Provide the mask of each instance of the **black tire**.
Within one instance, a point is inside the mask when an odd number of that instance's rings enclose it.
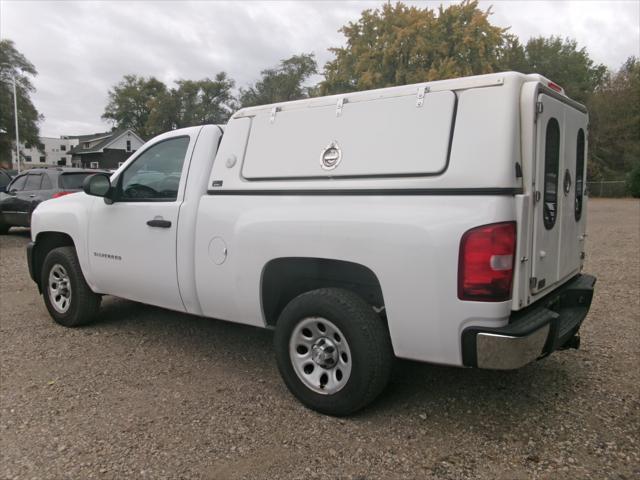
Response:
[[[41,272],[41,284],[45,304],[51,316],[57,323],[66,327],[74,327],[86,324],[93,320],[99,309],[101,297],[93,292],[87,284],[84,277],[74,248],[67,246],[53,249],[46,255]],[[54,306],[55,300],[50,290],[49,279],[51,272],[56,267],[62,267],[67,275],[71,293],[66,310],[62,312]]]
[[[4,235],[5,233],[6,235],[11,227],[7,224],[1,221],[0,222],[0,234]]]
[[[281,313],[276,326],[274,341],[278,368],[288,388],[304,405],[323,414],[342,416],[351,414],[367,406],[383,391],[389,380],[394,357],[387,328],[383,321],[363,299],[350,291],[334,288],[324,288],[301,294],[290,302]],[[304,383],[296,372],[290,353],[290,342],[299,324],[308,320],[311,316],[328,320],[338,327],[347,342],[351,358],[350,374],[342,388],[334,393],[328,394],[317,393]]]

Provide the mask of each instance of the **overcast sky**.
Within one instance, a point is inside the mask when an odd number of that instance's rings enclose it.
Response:
[[[314,2],[217,2],[213,1],[183,2],[158,1],[138,2],[43,1],[39,2],[0,0],[0,37],[13,40],[18,48],[36,67],[39,73],[34,82],[37,90],[33,97],[36,108],[46,117],[40,128],[43,136],[92,133],[109,129],[110,125],[100,119],[107,101],[107,91],[126,74],[153,75],[169,84],[175,79],[212,77],[222,69],[228,73],[243,87],[256,79],[262,69],[277,64],[279,60],[300,52],[314,52],[321,66],[331,57],[327,47],[342,45],[343,37],[337,30],[347,22],[356,20],[363,9],[379,7],[382,2],[357,1],[353,2],[318,1]],[[533,36],[559,35],[574,38],[588,50],[593,60],[616,70],[631,54],[640,57],[640,1],[504,1],[480,2],[483,9],[493,5],[492,24],[508,27],[524,41]],[[451,2],[408,2],[433,7]]]

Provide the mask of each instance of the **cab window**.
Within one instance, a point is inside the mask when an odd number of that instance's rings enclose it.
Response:
[[[73,173],[64,173],[59,176],[58,181],[58,185],[60,189],[67,190],[78,190],[82,189],[84,179],[89,176],[94,174],[91,172],[75,172]]]
[[[118,200],[123,201],[175,201],[177,198],[182,169],[189,142],[189,136],[169,139],[153,145],[140,155],[121,175],[118,184]]]
[[[29,174],[28,176],[27,174],[27,179],[24,188],[24,190],[29,191],[39,190],[40,189],[41,181],[41,175],[39,174]]]
[[[43,190],[49,190],[53,189],[52,183],[48,176],[49,175],[43,174],[42,177],[42,181],[40,189]]]
[[[26,180],[27,175],[23,175],[18,177],[11,183],[11,184],[8,189],[8,191],[14,192],[23,190]]]

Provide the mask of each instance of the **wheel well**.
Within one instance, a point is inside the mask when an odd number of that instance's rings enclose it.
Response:
[[[73,240],[69,235],[59,232],[42,232],[37,235],[33,255],[34,277],[39,289],[41,289],[40,281],[42,268],[45,258],[52,249],[64,246],[71,246],[75,247]]]
[[[380,282],[372,270],[360,264],[340,260],[316,258],[289,257],[274,259],[267,263],[263,271],[261,289],[262,307],[267,325],[274,326],[282,310],[292,299],[301,294],[315,289],[331,287],[347,289],[357,294],[374,307],[382,307],[384,303]]]

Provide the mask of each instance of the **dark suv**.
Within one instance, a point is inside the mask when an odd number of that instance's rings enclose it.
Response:
[[[83,180],[88,176],[105,170],[90,170],[75,168],[53,168],[38,168],[29,170],[14,178],[6,188],[6,192],[0,194],[0,234],[6,233],[10,227],[15,226],[29,227],[31,222],[31,214],[39,203],[46,200],[81,191]]]

